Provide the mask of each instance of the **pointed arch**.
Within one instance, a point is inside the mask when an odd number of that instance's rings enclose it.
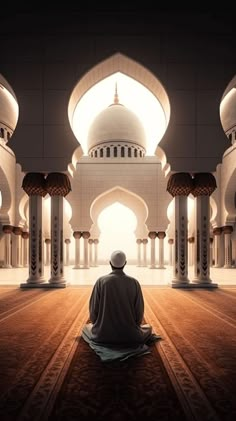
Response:
[[[70,124],[72,125],[73,114],[77,104],[82,97],[89,89],[100,81],[116,72],[121,72],[139,82],[149,90],[158,99],[162,106],[166,117],[167,126],[170,118],[170,105],[168,96],[161,82],[148,70],[143,66],[137,62],[118,52],[112,56],[98,64],[88,72],[84,76],[75,87],[70,98],[68,108],[68,113]]]
[[[90,211],[90,215],[93,222],[91,229],[91,235],[99,236],[98,217],[102,210],[114,203],[119,202],[133,211],[137,218],[137,227],[135,233],[136,237],[143,238],[147,236],[148,232],[146,222],[148,215],[148,209],[146,204],[142,198],[135,194],[119,186],[115,186],[115,187],[107,191],[100,195],[95,199],[91,205]]]

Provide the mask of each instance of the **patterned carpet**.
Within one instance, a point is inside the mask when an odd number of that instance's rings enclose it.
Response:
[[[81,330],[88,317],[88,301],[92,287],[70,287],[63,289],[21,289],[9,286],[0,288],[0,421],[72,420],[123,421],[130,420],[167,421],[231,421],[236,419],[236,401],[235,397],[236,383],[236,287],[207,290],[181,290],[142,286],[145,302],[145,321],[152,324],[154,331],[162,335],[162,340],[150,348],[152,353],[122,362],[102,363],[99,358],[80,337]]]

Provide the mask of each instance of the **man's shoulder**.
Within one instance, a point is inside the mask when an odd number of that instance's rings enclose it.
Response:
[[[110,279],[111,275],[111,273],[107,273],[109,274],[105,274],[99,277],[96,282],[98,284],[102,283],[107,280]]]
[[[139,280],[134,277],[127,274],[124,274],[126,278],[130,280],[132,282],[136,284],[140,285]]]

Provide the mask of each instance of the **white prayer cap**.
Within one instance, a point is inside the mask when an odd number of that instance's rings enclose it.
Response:
[[[110,261],[111,265],[116,268],[121,268],[125,265],[126,261],[126,256],[124,252],[120,250],[116,250],[111,254]]]

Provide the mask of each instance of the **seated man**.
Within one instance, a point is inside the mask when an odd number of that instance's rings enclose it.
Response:
[[[82,332],[83,337],[98,354],[102,357],[100,350],[108,349],[108,353],[111,357],[112,352],[109,352],[109,348],[115,350],[114,357],[120,355],[118,350],[123,350],[122,355],[127,351],[129,356],[132,349],[138,352],[149,352],[146,344],[161,337],[152,333],[152,327],[149,325],[141,325],[144,314],[144,302],[141,287],[137,279],[125,274],[124,269],[126,262],[126,256],[123,251],[117,250],[112,253],[110,259],[110,263],[112,271],[108,274],[98,278],[93,288],[89,303],[89,310],[91,323],[86,324]]]

